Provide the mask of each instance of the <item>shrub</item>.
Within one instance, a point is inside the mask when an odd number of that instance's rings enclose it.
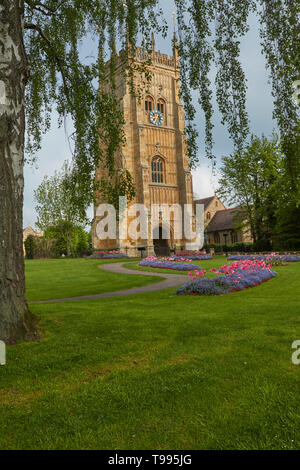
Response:
[[[177,256],[190,257],[190,255],[205,255],[207,254],[206,251],[188,250],[177,251],[176,254]]]
[[[58,241],[54,239],[55,240],[50,240],[43,237],[37,237],[29,235],[25,242],[26,259],[52,258],[60,257]]]
[[[72,256],[82,256],[87,254],[91,254],[91,251],[89,249],[89,234],[81,227],[75,227],[72,234],[71,241],[71,248]]]
[[[205,254],[200,255],[192,254],[187,257],[191,260],[209,260],[214,258],[211,255]],[[181,256],[177,254],[176,255],[171,257],[170,259],[176,261],[181,261],[185,259]]]
[[[207,254],[206,251],[188,250],[184,250],[176,252],[176,254],[171,256],[170,260],[180,261],[184,261],[186,257],[190,260],[207,260],[212,259],[212,256]]]
[[[34,239],[35,237],[33,235],[29,235],[25,241],[24,243],[26,256],[27,259],[34,259]]]
[[[254,251],[254,247],[253,243],[251,243],[237,242],[226,246],[221,244],[208,244],[203,247],[207,250],[205,251],[210,251],[210,249],[214,249],[216,254],[217,253],[222,253],[226,251],[229,253],[234,252],[249,252]]]
[[[37,258],[56,258],[60,256],[58,241],[55,239],[49,240],[43,237],[40,238],[36,237],[35,242],[34,257]]]
[[[66,255],[68,254],[68,243],[70,250],[70,255],[73,257],[77,257],[85,255],[90,255],[92,251],[89,244],[89,235],[81,226],[77,226],[73,224],[70,224],[64,221],[62,221],[55,226],[50,226],[46,229],[44,234],[44,238],[51,240],[55,239],[57,242],[56,250],[57,252],[57,256]],[[67,230],[68,227],[70,227],[70,241],[68,241]]]

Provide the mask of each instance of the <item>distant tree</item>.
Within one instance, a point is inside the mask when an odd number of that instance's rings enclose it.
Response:
[[[300,250],[300,211],[299,200],[297,204],[294,198],[290,196],[290,186],[287,181],[283,181],[280,187],[281,193],[276,213],[277,221],[274,239],[274,248],[281,250]]]
[[[280,178],[277,182],[277,186],[275,192],[277,195],[276,219],[277,219],[275,234],[275,244],[276,248],[291,250],[292,249],[300,250],[300,157],[294,163],[294,179],[286,178],[286,174],[282,174]],[[292,146],[295,150],[297,155],[300,155],[300,137],[298,136]],[[283,144],[284,148],[289,143],[285,140]],[[284,162],[285,167],[288,162]]]
[[[55,239],[48,239],[44,237],[30,235],[25,242],[25,246],[26,256],[27,259],[54,258],[59,257],[59,250],[58,241]]]
[[[71,249],[72,235],[78,226],[85,227],[88,221],[84,207],[76,204],[76,198],[74,198],[72,182],[72,169],[69,163],[65,162],[60,172],[55,172],[54,176],[50,178],[46,176],[38,188],[34,193],[35,200],[37,204],[35,208],[38,216],[36,224],[49,237],[49,230],[52,231],[53,238],[58,238],[55,234],[65,241],[67,255],[71,257]]]
[[[33,235],[29,235],[26,239],[24,243],[26,256],[27,259],[33,259],[34,257],[34,237]]]
[[[73,224],[71,227],[71,238],[69,241],[69,224],[64,221],[60,221],[57,225],[48,227],[44,233],[44,238],[51,240],[56,239],[56,245],[59,255],[68,254],[74,256],[78,256],[89,251],[89,236],[87,232],[80,226]]]
[[[79,256],[89,251],[89,234],[81,227],[77,227],[74,231],[72,240],[72,244],[71,248],[75,255]]]
[[[280,143],[277,135],[273,134],[271,139],[266,138],[264,135],[260,138],[253,135],[250,142],[243,153],[237,153],[222,158],[221,177],[219,181],[218,195],[230,204],[239,204],[245,211],[254,241],[262,248],[267,247],[270,243],[275,230],[277,202],[278,198],[277,191],[279,189],[277,183],[283,172],[283,158]]]

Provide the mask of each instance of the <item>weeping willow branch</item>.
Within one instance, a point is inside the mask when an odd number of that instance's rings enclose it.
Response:
[[[194,130],[190,123],[195,115],[195,109],[193,105],[190,90],[198,92],[198,100],[205,116],[205,141],[206,155],[214,161],[213,150],[213,111],[211,81],[210,75],[213,64],[217,65],[216,86],[217,101],[222,117],[222,123],[227,124],[228,130],[237,150],[242,148],[249,132],[249,125],[246,107],[246,79],[239,60],[240,50],[239,39],[247,33],[249,13],[255,8],[255,3],[251,0],[243,0],[236,2],[229,0],[193,0],[187,4],[184,0],[176,0],[179,34],[179,50],[181,58],[182,93],[190,129]],[[192,164],[197,164],[198,159],[194,152]],[[198,136],[194,134],[194,139]]]
[[[114,94],[116,69],[121,56],[117,54],[117,44],[123,43],[124,73],[132,93],[139,97],[141,87],[151,80],[150,63],[138,64],[135,59],[137,36],[143,36],[143,46],[151,52],[151,31],[161,32],[165,36],[166,30],[158,0],[68,0],[57,2],[53,0],[38,1],[26,0],[25,11],[27,25],[35,25],[25,31],[25,44],[31,73],[26,92],[26,101],[28,140],[28,151],[33,152],[39,148],[42,134],[50,128],[52,109],[56,106],[60,126],[67,115],[71,116],[75,129],[73,136],[75,170],[77,186],[81,188],[83,201],[89,202],[88,195],[93,194],[96,168],[100,161],[107,167],[111,188],[116,180],[124,138],[122,110]],[[199,163],[198,148],[198,126],[194,104],[197,97],[205,116],[205,147],[207,156],[215,161],[213,153],[213,118],[212,69],[216,67],[215,83],[217,102],[222,118],[237,151],[242,149],[249,134],[249,122],[246,106],[247,81],[240,60],[240,41],[247,34],[249,15],[256,10],[260,14],[262,47],[270,70],[274,100],[274,116],[277,120],[285,146],[290,176],[298,172],[299,110],[292,102],[292,84],[299,76],[299,0],[181,0],[174,0],[177,8],[181,81],[181,96],[185,107],[186,119],[186,130],[191,167],[195,167]],[[84,64],[80,57],[80,43],[88,34],[92,40],[100,41],[101,53],[94,63]],[[107,84],[98,89],[98,78]],[[105,62],[109,62],[109,74],[107,70]],[[122,172],[127,170],[121,164]]]
[[[277,120],[286,157],[286,165],[289,176],[291,180],[293,191],[299,191],[300,161],[300,150],[299,146],[300,138],[300,121],[299,106],[293,102],[293,82],[300,78],[300,3],[296,0],[260,0],[261,11],[260,9],[261,36],[263,51],[267,60],[272,86],[272,92],[274,99],[274,109],[273,116]]]
[[[124,119],[119,103],[114,94],[117,59],[116,43],[130,40],[130,48],[125,47],[122,53],[129,77],[128,70],[136,71],[130,56],[134,50],[138,34],[143,34],[146,44],[150,43],[151,30],[164,32],[164,26],[158,25],[161,11],[157,6],[158,0],[108,0],[104,2],[97,0],[67,0],[58,2],[50,0],[41,1],[27,0],[25,7],[26,26],[25,43],[31,74],[26,93],[27,131],[27,155],[34,155],[40,147],[42,135],[50,128],[52,111],[55,105],[59,118],[59,126],[63,123],[67,115],[71,117],[75,130],[72,135],[73,159],[72,179],[74,186],[74,198],[86,207],[93,201],[95,189],[95,174],[100,162],[104,164],[108,171],[109,183],[108,187],[114,195],[116,188],[128,191],[129,198],[134,192],[130,185],[132,181],[123,167],[123,183],[118,175],[119,165],[119,157],[124,141]],[[97,56],[96,61],[85,64],[80,55],[81,43],[88,35],[91,41],[96,38],[100,41],[103,57]],[[98,88],[99,76],[102,83],[106,82],[105,86]],[[109,62],[110,72],[108,75],[105,62]]]

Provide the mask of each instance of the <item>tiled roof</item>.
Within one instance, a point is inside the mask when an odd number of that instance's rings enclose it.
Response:
[[[231,230],[235,229],[237,223],[241,218],[241,210],[239,206],[234,208],[230,209],[223,210],[216,212],[214,216],[208,225],[206,231],[209,232],[215,232],[225,230]],[[239,215],[240,212],[240,217]]]
[[[197,200],[194,201],[195,204],[203,204],[204,206],[204,210],[206,210],[206,209],[210,203],[214,198],[216,196],[212,196],[210,197],[209,197]]]
[[[24,230],[23,228],[23,237],[24,241],[29,235],[38,236],[36,237],[41,237],[42,235],[42,233],[37,231],[33,229],[32,228],[31,226],[27,226]]]

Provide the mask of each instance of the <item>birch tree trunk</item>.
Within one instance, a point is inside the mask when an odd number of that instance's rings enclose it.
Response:
[[[23,243],[23,215],[22,217],[24,180],[23,174],[24,154],[24,131],[25,127],[24,108],[24,101],[25,87],[28,73],[23,38],[23,21],[24,9],[23,0],[0,0],[0,339],[9,344],[22,339],[28,339],[34,337],[35,322],[33,317],[30,313],[25,298],[25,285]]]

